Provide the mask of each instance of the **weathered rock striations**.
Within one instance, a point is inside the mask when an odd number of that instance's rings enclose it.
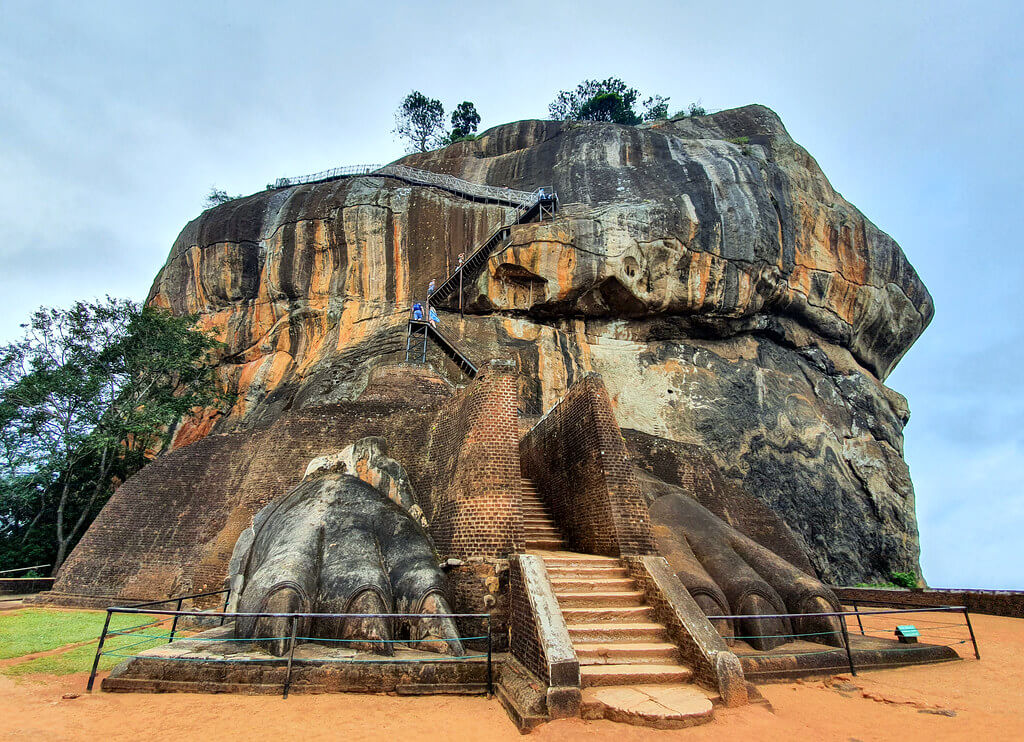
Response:
[[[443,330],[474,360],[510,356],[520,364],[520,394],[530,407],[546,409],[586,372],[601,372],[622,427],[705,452],[726,478],[780,514],[822,578],[842,582],[919,569],[913,490],[902,454],[902,429],[909,415],[905,400],[882,381],[932,318],[932,299],[898,246],[834,191],[809,153],[794,143],[774,113],[759,105],[636,128],[592,123],[523,121],[488,130],[479,139],[404,159],[406,164],[489,184],[527,190],[551,185],[563,206],[556,220],[513,227],[511,246],[464,288],[466,315],[442,311]],[[266,424],[286,410],[353,400],[365,389],[371,369],[404,356],[405,323],[412,300],[424,296],[428,281],[449,275],[456,260],[510,217],[509,209],[375,175],[267,191],[209,210],[185,227],[151,290],[151,303],[196,314],[228,344],[219,368],[224,384],[239,397],[231,414],[177,431],[179,446],[216,431]]]

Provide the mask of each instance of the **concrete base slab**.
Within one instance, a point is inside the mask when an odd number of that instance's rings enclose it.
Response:
[[[744,642],[737,639],[730,648],[740,660],[745,678],[756,683],[783,682],[799,677],[823,677],[838,673],[849,673],[849,666],[845,650],[807,641],[796,641],[787,643],[768,651],[756,651]],[[851,653],[856,671],[952,661],[961,659],[954,649],[941,645],[919,644],[902,644],[895,640],[852,634],[850,638]]]
[[[118,665],[102,683],[102,690],[112,692],[179,692],[261,694],[281,694],[287,675],[287,657],[275,657],[249,642],[234,641],[229,624],[155,648],[146,650]],[[289,693],[366,692],[393,692],[405,694],[442,693],[487,693],[487,660],[471,650],[469,657],[454,658],[411,649],[396,643],[395,656],[389,657],[308,642],[296,645],[289,688]],[[491,659],[495,678],[503,655],[496,655]]]
[[[619,722],[664,729],[675,729],[707,723],[713,719],[713,704],[709,696],[698,687],[691,685],[640,685],[585,688],[582,693],[582,717],[586,719],[607,719]]]

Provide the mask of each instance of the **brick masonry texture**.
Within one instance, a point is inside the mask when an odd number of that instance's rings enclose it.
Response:
[[[1018,618],[1024,618],[1024,591],[927,590],[919,591],[841,587],[832,587],[840,601],[858,600],[896,603],[922,607],[965,606],[970,612]]]
[[[632,470],[625,442],[616,421],[608,395],[600,375],[593,372],[574,384],[559,403],[521,440],[520,447],[523,475],[536,482],[540,493],[551,508],[554,519],[565,535],[571,548],[579,552],[612,556],[654,553],[653,538],[645,504]]]
[[[523,548],[516,379],[514,365],[495,361],[484,368],[478,378],[445,403],[430,430],[428,456],[434,485],[429,503],[425,508],[437,548],[442,554],[465,558],[471,556],[503,557]]]
[[[509,620],[510,646],[512,654],[532,673],[546,683],[550,683],[550,674],[542,645],[538,633],[536,618],[530,601],[521,568],[517,558],[512,559],[509,582],[510,592],[509,606],[510,610]]]

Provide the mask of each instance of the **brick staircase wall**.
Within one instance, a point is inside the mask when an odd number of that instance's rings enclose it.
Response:
[[[480,376],[444,404],[430,430],[427,456],[434,485],[426,511],[437,549],[442,555],[463,558],[475,556],[503,557],[523,547],[520,483],[516,374],[514,364],[493,361],[482,369]]]
[[[616,421],[609,397],[600,375],[593,372],[571,386],[564,397],[522,440],[519,447],[524,477],[534,480],[571,548],[582,553],[611,556],[655,553],[652,532],[638,483],[632,473],[625,443]]]
[[[510,568],[510,651],[524,666],[547,686],[547,709],[550,719],[578,715],[580,699],[580,667],[556,597],[542,559],[534,555],[519,554],[512,556]]]

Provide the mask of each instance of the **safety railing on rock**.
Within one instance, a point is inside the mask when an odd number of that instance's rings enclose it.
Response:
[[[751,640],[781,638],[786,640],[785,644],[806,640],[824,645],[823,637],[835,636],[841,640],[841,646],[818,650],[794,648],[790,651],[766,650],[765,655],[796,657],[844,652],[849,670],[853,676],[857,673],[847,620],[855,620],[860,635],[880,639],[893,639],[899,629],[905,629],[909,636],[912,630],[916,646],[907,643],[899,647],[882,648],[872,647],[871,651],[881,653],[924,651],[932,651],[937,647],[953,648],[971,642],[976,660],[981,657],[967,608],[958,606],[904,608],[863,611],[854,603],[854,610],[818,613],[747,615],[715,615],[706,617],[713,622],[719,620],[752,622],[762,620],[786,619],[791,621],[801,619],[839,618],[839,629],[828,631],[796,632],[789,634],[768,633],[764,634],[740,634],[724,638],[747,642]],[[950,622],[931,619],[917,618],[912,626],[888,625],[883,628],[880,621],[871,621],[872,617],[918,614],[948,614],[961,613],[964,621]],[[956,627],[965,627],[969,636],[956,636],[949,633]],[[928,643],[916,644],[917,637],[929,639]],[[865,626],[864,618],[869,618],[869,623]]]
[[[300,176],[278,178],[272,187],[281,188],[325,181],[343,177],[365,176],[369,175],[393,177],[411,183],[436,187],[476,199],[508,204],[524,211],[536,205],[538,201],[553,193],[550,187],[529,191],[516,190],[507,187],[493,186],[476,183],[451,175],[395,164],[381,166],[377,164],[366,164],[337,167],[311,174]]]
[[[181,610],[180,606],[185,600],[225,594],[225,608],[230,594],[227,589],[126,606],[111,606],[106,609],[106,616],[87,686],[87,691],[92,691],[101,657],[108,656],[120,659],[150,659],[146,655],[124,651],[166,640],[168,644],[174,641],[180,618],[185,617],[201,622],[219,619],[220,625],[240,617],[288,619],[288,635],[248,637],[189,636],[186,641],[205,642],[243,642],[250,646],[256,642],[288,641],[283,697],[287,699],[291,682],[293,665],[299,663],[402,664],[475,661],[486,661],[486,693],[493,694],[493,641],[490,614],[393,613],[377,614],[296,612],[292,613]],[[296,645],[301,642],[329,645],[384,643],[412,648],[418,643],[436,641],[436,639],[376,639],[307,637],[298,634],[299,622],[306,619],[386,619],[396,622],[420,618],[444,618],[482,622],[485,632],[475,636],[458,637],[461,642],[486,642],[486,652],[459,656],[437,655],[426,657],[383,657],[376,659],[337,657],[295,658]],[[162,653],[160,661],[200,661],[208,663],[265,663],[279,658],[225,657],[177,657]],[[110,630],[111,617],[116,614],[135,614],[165,618],[117,630]],[[104,647],[109,637],[127,635],[139,641],[104,652]],[[168,633],[145,632],[168,622],[172,622]],[[175,602],[180,608],[173,610],[155,608],[151,606]]]
[[[281,188],[329,180],[337,178],[371,174],[382,167],[378,164],[342,166],[302,176],[278,178],[274,184],[273,188]]]

